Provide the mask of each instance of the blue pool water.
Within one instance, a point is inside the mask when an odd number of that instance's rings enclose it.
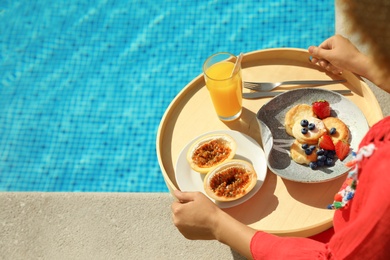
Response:
[[[312,44],[318,44],[334,33],[334,0],[315,1],[287,0],[243,1],[132,0],[128,1],[102,0],[35,0],[0,1],[0,191],[76,191],[129,192],[163,192],[167,191],[157,160],[155,145],[156,134],[161,117],[171,101],[184,86],[201,73],[202,62],[211,54],[220,51],[227,51],[235,54],[273,47],[291,47],[306,48]]]

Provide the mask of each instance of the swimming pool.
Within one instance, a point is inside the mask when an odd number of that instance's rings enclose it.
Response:
[[[58,1],[40,0],[34,1],[17,0],[0,2],[0,191],[67,191],[100,192],[168,192],[156,158],[155,141],[158,125],[165,110],[178,92],[195,77],[200,74],[203,61],[211,54],[220,51],[227,51],[235,54],[268,48],[281,47],[307,48],[310,44],[318,44],[334,33],[334,0],[310,1],[289,0],[243,1],[168,1],[141,0],[121,1],[107,0],[89,1],[66,0]]]

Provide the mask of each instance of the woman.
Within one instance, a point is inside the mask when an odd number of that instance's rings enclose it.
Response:
[[[247,258],[262,259],[390,259],[390,132],[390,116],[373,125],[362,141],[350,174],[352,179],[357,183],[355,194],[353,198],[345,198],[337,205],[333,221],[334,228],[323,233],[313,238],[280,237],[253,229],[236,220],[219,208],[200,192],[173,192],[177,199],[172,205],[173,219],[174,223],[182,234],[189,239],[215,239],[229,246]],[[326,40],[318,47],[311,46],[308,51],[312,56],[312,62],[336,74],[347,70],[365,77],[386,91],[390,92],[390,27],[389,19],[390,3],[386,0],[359,0],[345,1],[348,5],[347,11],[357,28],[361,30],[363,39],[371,45],[374,59],[360,53],[352,43],[343,37],[336,35]],[[380,31],[374,29],[380,27]]]

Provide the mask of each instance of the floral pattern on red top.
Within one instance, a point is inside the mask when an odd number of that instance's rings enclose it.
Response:
[[[360,148],[357,153],[353,153],[354,159],[345,165],[352,168],[351,169],[339,192],[335,195],[333,204],[328,205],[328,209],[339,209],[345,207],[348,203],[354,196],[356,188],[358,184],[358,176],[359,164],[362,160],[364,158],[370,157],[376,149],[375,144],[371,143],[367,145]]]

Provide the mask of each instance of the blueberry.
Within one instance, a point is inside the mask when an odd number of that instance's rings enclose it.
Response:
[[[328,157],[325,162],[326,165],[329,166],[333,166],[334,162],[333,159]]]
[[[320,149],[318,150],[317,150],[316,154],[319,155],[325,155],[325,150],[321,149]]]
[[[306,149],[305,150],[305,154],[307,155],[311,155],[313,152],[314,151],[309,148],[308,148]]]
[[[318,155],[320,156],[317,156],[317,160],[320,161],[324,162],[326,160],[326,156],[322,155]]]
[[[309,148],[310,149],[313,151],[316,149],[316,145],[310,145]]]
[[[310,146],[306,143],[304,144],[302,144],[301,148],[304,149],[310,148],[308,147]]]
[[[300,123],[302,127],[307,127],[309,123],[308,124],[308,120],[304,119],[303,120],[302,119]]]
[[[308,129],[306,128],[302,128],[301,131],[301,133],[305,135],[306,134],[308,133]]]
[[[336,128],[332,127],[330,130],[330,135],[334,135],[336,132]]]
[[[333,159],[335,156],[335,151],[331,150],[329,150],[326,155],[327,157]]]
[[[315,163],[317,163],[317,167],[321,167],[324,166],[325,162],[320,160],[319,160]]]
[[[309,123],[308,128],[310,130],[314,130],[315,128],[315,124],[313,123]]]
[[[310,162],[309,167],[314,170],[315,169],[318,167],[317,163],[315,162]]]

